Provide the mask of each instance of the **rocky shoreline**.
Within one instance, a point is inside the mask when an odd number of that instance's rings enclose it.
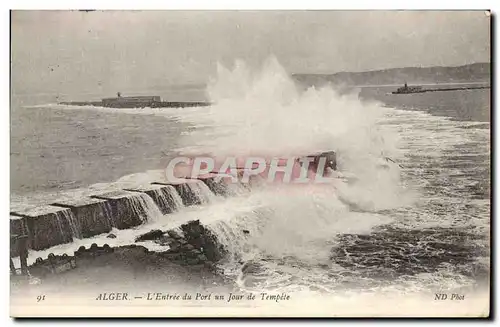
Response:
[[[207,229],[197,220],[181,225],[179,230],[172,229],[167,231],[153,230],[137,237],[135,242],[152,241],[163,246],[168,246],[168,250],[159,254],[172,261],[181,265],[203,265],[208,268],[213,269],[215,265],[224,255],[225,251],[223,246],[217,242],[217,237]]]
[[[217,264],[225,255],[224,247],[217,241],[217,237],[201,224],[198,219],[182,225],[178,228],[164,231],[160,230],[152,230],[136,237],[134,244],[112,247],[107,244],[101,247],[94,243],[88,249],[83,246],[74,252],[74,256],[49,254],[45,259],[39,258],[33,264],[28,267],[29,276],[20,275],[12,276],[12,285],[44,284],[51,285],[59,283],[63,280],[78,284],[88,279],[99,279],[103,282],[109,279],[109,275],[118,277],[124,274],[130,279],[130,271],[135,280],[153,278],[149,274],[153,271],[173,271],[181,276],[190,276],[191,281],[199,279],[199,283],[210,282],[205,286],[218,285],[229,285],[233,282],[226,279],[218,269]],[[144,242],[152,242],[165,247],[165,251],[150,251],[146,246],[140,245]],[[108,238],[117,237],[109,233]],[[107,273],[98,272],[110,269]]]

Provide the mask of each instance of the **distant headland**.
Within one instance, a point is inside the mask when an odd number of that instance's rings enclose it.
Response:
[[[340,72],[329,74],[293,74],[294,79],[305,84],[312,85],[320,85],[330,83],[334,84],[353,85],[402,85],[406,82],[413,85],[424,84],[456,83],[479,82],[490,83],[491,75],[491,63],[475,63],[469,65],[450,67],[439,66],[429,67],[411,67],[395,68],[361,72]]]

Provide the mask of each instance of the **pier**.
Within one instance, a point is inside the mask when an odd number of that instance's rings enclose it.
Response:
[[[398,88],[397,90],[392,92],[392,94],[406,94],[423,93],[430,92],[453,91],[466,90],[483,89],[489,89],[492,87],[490,86],[477,86],[455,87],[440,88],[428,89],[424,89],[420,86],[409,86],[405,83],[403,87]]]

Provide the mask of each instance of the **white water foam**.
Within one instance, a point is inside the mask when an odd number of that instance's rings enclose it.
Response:
[[[131,207],[134,211],[141,219],[144,223],[149,222],[154,222],[159,220],[163,216],[158,207],[154,202],[151,197],[144,193],[137,193],[129,196],[126,198],[130,201],[129,203]]]
[[[217,200],[216,196],[215,195],[204,182],[197,180],[193,180],[185,184],[196,198],[200,200],[201,204],[208,204],[213,202]]]
[[[154,191],[157,195],[159,200],[162,204],[164,206],[170,207],[171,209],[175,211],[179,210],[184,206],[181,198],[173,186],[167,185],[165,187],[161,189],[155,190]]]

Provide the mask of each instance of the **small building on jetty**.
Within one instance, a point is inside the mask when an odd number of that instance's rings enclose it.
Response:
[[[156,103],[161,103],[161,96],[142,96],[122,97],[119,92],[117,97],[110,98],[106,98],[102,99],[102,103],[104,107],[118,107],[122,108],[131,107],[150,107],[155,106]]]
[[[408,86],[406,82],[405,82],[404,86],[397,89],[393,94],[402,94],[415,93],[419,93],[423,92],[422,87],[420,86]]]

